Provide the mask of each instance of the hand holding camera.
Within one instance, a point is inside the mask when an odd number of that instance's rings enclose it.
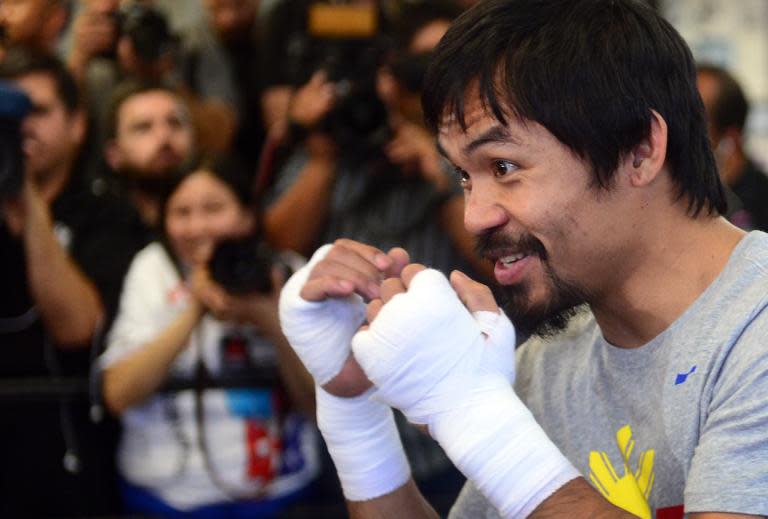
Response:
[[[278,297],[289,271],[277,258],[264,242],[253,236],[247,236],[243,238],[232,238],[221,241],[199,261],[193,269],[189,282],[192,294],[212,315],[221,320],[255,324],[261,328],[270,328],[276,322]]]
[[[73,25],[73,54],[78,54],[80,58],[86,62],[95,57],[108,54],[114,50],[119,30],[117,16],[118,3],[114,0],[91,0],[84,3],[84,9]]]

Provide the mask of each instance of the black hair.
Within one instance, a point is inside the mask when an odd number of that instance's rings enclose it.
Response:
[[[687,198],[689,213],[695,216],[705,209],[709,214],[726,212],[726,202],[709,142],[703,105],[697,89],[695,66],[689,49],[675,29],[649,6],[632,0],[487,0],[468,10],[454,23],[437,48],[426,78],[422,100],[427,124],[435,131],[445,115],[453,115],[465,129],[464,105],[468,87],[477,84],[482,104],[503,125],[508,117],[538,122],[570,149],[592,165],[595,185],[608,190],[620,160],[650,133],[653,109],[661,115],[668,125],[667,158],[678,199]]]
[[[176,98],[182,105],[186,106],[185,102],[178,91],[164,82],[158,81],[145,81],[134,79],[127,79],[116,86],[113,90],[110,97],[106,114],[105,127],[105,136],[107,140],[114,139],[117,134],[119,112],[123,104],[129,99],[137,95],[153,91],[163,91]]]
[[[749,110],[749,103],[741,87],[734,77],[724,69],[715,65],[703,63],[696,68],[698,73],[712,77],[717,82],[717,89],[709,114],[715,132],[720,133],[732,127],[743,131]]]
[[[8,49],[5,57],[0,64],[0,78],[8,80],[15,80],[31,74],[45,74],[53,80],[57,95],[69,113],[77,111],[82,105],[81,93],[75,80],[63,62],[54,55],[33,50],[29,48],[19,46]]]

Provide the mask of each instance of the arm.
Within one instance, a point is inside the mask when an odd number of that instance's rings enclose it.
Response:
[[[309,159],[291,186],[274,202],[264,212],[264,229],[267,240],[277,249],[293,250],[308,256],[317,242],[317,238],[326,221],[334,185],[337,164],[335,143],[327,136],[322,133],[313,131],[305,141]],[[291,101],[289,118],[295,123],[310,130],[320,122],[332,107],[335,96],[332,85],[325,78],[324,72],[317,72],[308,83],[298,90]]]
[[[352,519],[388,519],[394,517],[405,519],[434,519],[438,516],[421,494],[413,480],[409,479],[407,483],[390,493],[372,500],[355,502],[347,501],[348,510]]]
[[[118,4],[113,0],[89,0],[84,3],[83,10],[77,17],[73,24],[73,44],[67,59],[67,65],[71,73],[80,84],[84,84],[88,67],[91,61],[97,56],[114,50],[117,37],[117,22],[115,16]]]
[[[32,182],[26,182],[19,200],[4,204],[5,214],[9,227],[14,234],[21,235],[24,245],[30,293],[40,312],[43,323],[55,344],[65,347],[86,347],[95,334],[104,312],[96,287],[79,269],[58,242],[53,231],[53,223],[49,208]]]
[[[318,427],[322,433],[337,470],[344,494],[349,501],[358,503],[366,511],[368,501],[394,492],[395,501],[383,497],[385,503],[397,503],[397,489],[407,484],[410,478],[410,469],[401,444],[391,409],[370,399],[370,384],[350,354],[350,339],[363,322],[365,311],[361,296],[376,297],[381,276],[397,270],[407,261],[396,251],[386,255],[377,249],[346,240],[339,240],[334,247],[325,246],[318,250],[307,265],[297,271],[283,287],[280,299],[280,319],[283,330],[290,343],[318,385],[316,389]]]
[[[293,94],[293,87],[285,85],[276,85],[266,89],[262,94],[261,99],[262,113],[265,126],[269,131],[275,124],[284,121],[288,116],[290,101]]]
[[[274,248],[293,250],[302,254],[310,254],[327,219],[335,179],[336,165],[334,146],[327,137],[320,135],[311,135],[307,142],[309,161],[302,169],[294,183],[273,203],[264,212],[264,229],[267,240]]]
[[[119,360],[105,370],[104,377],[104,397],[109,410],[118,415],[130,407],[142,402],[156,391],[165,380],[174,360],[187,344],[191,334],[203,314],[203,306],[192,297],[189,306],[179,314],[173,322],[155,338],[151,340],[138,349]]]

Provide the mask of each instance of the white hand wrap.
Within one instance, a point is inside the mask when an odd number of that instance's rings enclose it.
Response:
[[[388,406],[370,399],[371,390],[355,398],[342,398],[331,395],[320,387],[338,374],[351,351],[351,339],[365,319],[365,306],[361,297],[355,294],[345,298],[332,298],[319,302],[306,301],[299,294],[315,265],[326,256],[332,246],[326,245],[315,253],[308,264],[299,270],[288,280],[281,293],[279,308],[281,325],[286,338],[316,381],[317,420],[336,468],[346,498],[355,501],[369,500],[391,492],[405,483],[410,478],[410,470],[394,420],[392,411]]]
[[[331,298],[317,302],[303,299],[300,293],[315,265],[325,257],[332,246],[326,245],[317,250],[309,262],[291,276],[282,289],[279,304],[279,317],[283,333],[319,386],[326,384],[340,372],[350,352],[350,344],[352,337],[365,320],[365,304],[359,295],[353,294],[345,298]]]
[[[430,432],[457,466],[489,499],[505,517],[525,517],[558,488],[579,474],[546,435],[510,386],[514,377],[514,328],[503,313],[476,312],[474,316],[466,309],[446,278],[435,270],[425,270],[415,276],[407,292],[396,296],[382,308],[368,330],[360,332],[353,338],[352,347],[356,358],[377,388],[375,398],[402,410],[411,421],[428,425]]]
[[[322,433],[338,474],[345,497],[352,501],[364,501],[390,493],[407,482],[410,477],[410,468],[399,437],[392,410],[387,406],[370,399],[373,388],[358,397],[344,398],[333,396],[317,385],[316,392],[318,426]]]

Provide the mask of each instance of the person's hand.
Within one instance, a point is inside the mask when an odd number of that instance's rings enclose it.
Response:
[[[3,217],[7,227],[12,235],[23,238],[25,231],[39,228],[40,224],[46,224],[50,227],[51,221],[50,208],[37,188],[31,180],[26,180],[23,185],[21,191],[18,195],[4,199],[2,202],[2,207]]]
[[[335,396],[352,396],[361,394],[370,384],[352,355],[350,347],[351,339],[365,320],[365,306],[363,299],[379,298],[379,285],[385,277],[397,275],[409,259],[404,249],[393,249],[386,254],[377,248],[349,240],[339,240],[333,245],[326,245],[318,250],[307,265],[295,273],[286,284],[280,297],[280,319],[284,334],[318,384]]]
[[[245,294],[231,294],[212,279],[209,271],[205,265],[199,265],[193,269],[189,279],[189,285],[190,291],[196,300],[200,302],[209,313],[219,320],[232,322],[253,324],[263,329],[270,330],[274,328],[278,318],[278,305],[279,295],[285,280],[280,267],[274,267],[270,273],[273,288],[271,292],[267,293],[254,292]]]
[[[404,120],[394,125],[394,136],[384,149],[389,160],[400,167],[404,173],[420,175],[426,180],[432,183],[438,191],[443,191],[448,189],[450,181],[442,169],[440,156],[435,145],[435,139],[423,128],[411,122]]]
[[[378,390],[377,395],[384,402],[403,411],[413,423],[429,425],[434,414],[468,403],[474,387],[483,392],[487,383],[510,387],[514,373],[514,352],[515,334],[511,323],[499,309],[489,288],[455,270],[449,282],[442,273],[412,263],[404,268],[401,276],[385,280],[381,288],[381,298],[371,301],[367,310],[368,329],[357,334],[353,339],[353,350],[355,357]]]
[[[513,390],[515,331],[510,321],[498,308],[489,289],[458,272],[451,273],[450,283],[441,272],[410,264],[403,269],[401,277],[384,281],[381,290],[381,300],[372,301],[368,309],[369,328],[358,332],[351,343],[354,355],[376,388],[373,398],[398,409],[413,423],[424,424],[459,470],[485,495],[504,517],[525,517],[558,488],[580,475],[552,442]]]
[[[89,0],[84,3],[84,8],[73,23],[73,44],[70,61],[74,61],[81,65],[85,64],[95,57],[109,52],[115,49],[118,32],[116,14],[119,3],[114,0]]]
[[[280,298],[280,319],[284,334],[316,382],[317,423],[336,468],[345,497],[351,501],[365,501],[392,492],[410,479],[410,468],[401,443],[392,411],[388,406],[370,399],[370,383],[351,354],[351,338],[364,322],[365,306],[363,300],[379,297],[381,280],[387,276],[396,276],[408,261],[408,254],[402,249],[393,249],[386,254],[379,249],[348,240],[339,240],[335,244],[321,247],[306,266],[296,272],[285,285]]]
[[[314,128],[332,109],[336,100],[335,85],[327,79],[327,74],[323,69],[315,72],[307,83],[296,90],[290,101],[288,114],[289,120],[308,130]]]

